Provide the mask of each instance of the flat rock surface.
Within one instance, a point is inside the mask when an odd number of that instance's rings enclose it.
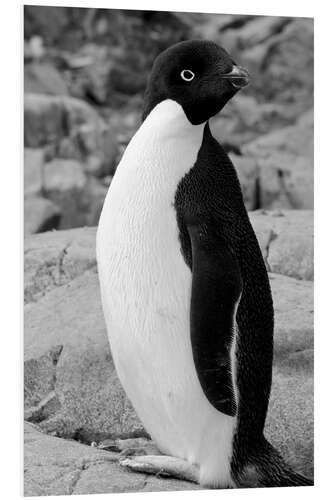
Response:
[[[24,432],[25,440],[24,455],[24,468],[25,472],[24,495],[29,496],[112,493],[139,491],[143,492],[154,491],[166,491],[199,489],[198,485],[173,479],[159,478],[138,473],[128,472],[118,464],[116,453],[104,451],[72,441],[61,439],[43,434],[33,425],[26,422]]]
[[[82,228],[76,229],[43,233],[25,239],[24,246],[24,281],[25,301],[30,302],[39,298],[50,290],[57,286],[63,285],[82,273],[87,269],[96,266],[95,246],[96,228]]]
[[[250,219],[257,236],[268,271],[300,279],[309,280],[314,280],[313,253],[313,212],[309,210],[277,210],[273,211],[259,210],[250,213]]]

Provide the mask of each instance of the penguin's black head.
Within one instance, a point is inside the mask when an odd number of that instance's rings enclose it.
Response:
[[[157,57],[154,63],[145,95],[143,120],[157,104],[166,99],[172,99],[181,105],[189,121],[194,125],[203,123],[219,112],[238,90],[248,84],[249,76],[246,70],[236,65],[234,61],[225,50],[213,42],[201,40],[193,40],[178,43],[168,48]]]
[[[216,115],[235,94],[241,88],[248,84],[249,76],[246,70],[238,66],[224,49],[213,42],[202,40],[191,40],[173,45],[160,54],[155,60],[145,95],[143,120],[157,104],[166,99],[172,99],[181,105],[189,121],[194,125],[205,122],[212,116]]]

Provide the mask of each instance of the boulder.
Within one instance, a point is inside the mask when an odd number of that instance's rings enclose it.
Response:
[[[313,31],[314,27],[313,19],[297,18],[276,18],[277,22],[281,21],[280,27],[275,33],[255,44],[246,46],[238,46],[237,59],[249,69],[251,76],[251,92],[256,95],[260,95],[262,99],[271,102],[286,104],[294,113],[295,118],[306,109],[313,106]],[[238,40],[242,37],[242,28],[236,35]]]
[[[295,124],[269,133],[247,144],[242,147],[242,153],[244,154],[262,158],[266,158],[270,156],[272,152],[288,153],[292,155],[298,156],[298,155],[313,159],[313,150],[314,152],[313,142],[314,138],[313,133],[313,109],[309,109],[308,111],[301,115]]]
[[[265,435],[269,440],[279,451],[287,462],[297,471],[304,474],[308,477],[313,477],[314,429],[313,413],[314,409],[313,362],[313,349],[291,353],[285,361],[280,363],[275,362],[271,395],[268,414],[265,429]]]
[[[35,301],[54,287],[63,285],[80,275],[86,270],[96,266],[95,246],[96,228],[86,228],[47,232],[25,239],[24,246],[24,290],[25,302]]]
[[[24,429],[24,496],[39,496],[132,492],[195,490],[200,488],[195,484],[179,480],[162,478],[127,471],[118,465],[117,453],[105,451],[73,441],[61,439],[41,433],[36,426],[26,423]]]
[[[63,113],[63,108],[61,104],[61,98],[52,96],[45,95],[25,94],[24,99],[24,143],[25,147],[36,148],[49,144],[58,143],[65,135]]]
[[[27,235],[40,232],[47,231],[58,228],[61,220],[61,212],[59,207],[51,201],[39,196],[32,196],[24,199],[24,234]]]
[[[87,190],[89,203],[88,208],[86,215],[86,220],[85,224],[89,226],[97,226],[103,206],[110,182],[111,181],[101,183],[100,181],[93,177],[88,177],[87,182]]]
[[[310,110],[300,117],[297,123],[265,135],[247,144],[242,147],[242,153],[247,157],[252,157],[257,160],[259,172],[260,200],[259,200],[261,208],[273,209],[278,208],[313,209],[313,190],[314,180],[313,157],[313,111]]]
[[[33,62],[24,66],[24,93],[60,95],[68,95],[68,91],[66,83],[61,75],[53,65],[46,63]]]
[[[97,224],[107,191],[107,187],[93,177],[89,176],[85,174],[83,165],[76,160],[62,159],[57,158],[45,164],[43,176],[43,192],[45,196],[59,206],[63,214],[60,224],[60,228],[63,229],[84,226],[84,225],[93,226]]]
[[[260,181],[260,206],[269,209],[287,208],[296,209],[313,209],[314,203],[314,178],[313,159],[308,157],[275,152],[268,158],[259,158],[258,162],[258,166]]]
[[[313,105],[313,88],[314,83],[313,66],[313,60],[314,26],[313,19],[298,18],[287,24],[284,30],[265,42],[266,46],[260,61],[259,70],[264,71],[265,75],[261,84],[261,88],[266,84],[265,95],[268,100],[274,96],[278,102],[294,103],[298,103],[302,102],[302,109]],[[244,60],[248,55],[244,52]]]
[[[294,111],[284,105],[273,102],[259,102],[257,98],[247,93],[246,88],[244,93],[236,95],[221,112],[210,120],[212,132],[215,138],[223,144],[227,143],[239,147],[260,137],[268,133],[266,131],[278,130],[288,125],[292,124],[295,120]]]
[[[25,305],[25,372],[30,388],[34,370],[37,378],[41,371],[40,364],[45,367],[45,356],[54,351],[55,347],[62,346],[61,354],[57,361],[56,374],[53,380],[52,388],[61,403],[61,408],[53,415],[39,424],[45,431],[64,437],[79,437],[86,442],[98,441],[106,437],[127,437],[145,435],[145,431],[136,416],[117,379],[107,340],[101,307],[96,269],[91,269],[64,286],[56,288],[48,293],[37,302]],[[48,367],[53,374],[53,365]],[[35,400],[34,406],[40,402]]]
[[[236,169],[239,180],[241,185],[244,202],[247,210],[252,210],[257,207],[258,199],[258,186],[259,170],[256,161],[250,157],[246,157],[229,153],[229,156],[234,165]]]
[[[271,211],[260,210],[250,213],[250,219],[257,236],[268,271],[305,280],[314,280],[314,268],[313,261],[314,257],[313,238],[313,212],[305,210],[287,210]]]
[[[267,16],[249,16],[248,21],[240,30],[237,30],[237,45],[239,49],[247,49],[252,46],[257,45],[269,39],[273,36],[282,31],[290,22],[290,18],[274,16],[275,17]]]
[[[75,160],[55,159],[45,164],[44,171],[44,192],[46,197],[55,203],[61,208],[63,215],[61,222],[61,228],[79,227],[85,224],[85,218],[84,213],[88,210],[87,187],[86,189],[87,180],[81,164]]]
[[[115,136],[110,128],[92,107],[82,100],[66,96],[57,96],[37,94],[25,94],[24,107],[24,143],[26,147],[36,148],[41,147],[47,147],[49,159],[56,157],[75,159],[83,163],[89,172],[95,175],[106,175],[114,171],[114,162],[118,151]]]
[[[40,149],[24,148],[24,194],[26,197],[31,196],[37,196],[41,195],[43,186],[43,180],[44,154],[44,150]]]

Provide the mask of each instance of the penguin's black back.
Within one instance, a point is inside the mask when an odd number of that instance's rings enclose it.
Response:
[[[192,252],[190,235],[187,228],[192,219],[198,223],[207,224],[214,229],[209,231],[210,249],[221,241],[225,242],[238,263],[242,282],[242,292],[236,318],[238,327],[237,348],[237,382],[238,396],[237,423],[233,446],[232,472],[236,477],[248,463],[251,456],[256,454],[263,441],[263,434],[270,393],[272,373],[274,316],[272,300],[268,276],[259,246],[245,208],[240,186],[234,166],[220,144],[214,138],[207,123],[204,130],[203,139],[195,164],[179,183],[175,197],[175,203],[181,248],[186,263],[192,270]],[[209,351],[214,352],[214,344]]]

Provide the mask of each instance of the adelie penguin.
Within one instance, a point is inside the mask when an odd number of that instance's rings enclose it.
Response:
[[[248,218],[236,172],[226,153],[212,135],[209,122],[249,80],[248,73],[236,64],[224,49],[212,42],[192,40],[176,44],[159,55],[154,63],[145,95],[142,125],[131,140],[117,169],[104,203],[97,234],[97,257],[103,307],[113,359],[120,380],[139,417],[162,454],[124,458],[123,463],[132,469],[156,473],[163,470],[172,475],[196,481],[205,487],[278,486],[309,485],[314,483],[291,469],[263,435],[271,387],[273,348],[273,305],[268,277],[257,240]]]

